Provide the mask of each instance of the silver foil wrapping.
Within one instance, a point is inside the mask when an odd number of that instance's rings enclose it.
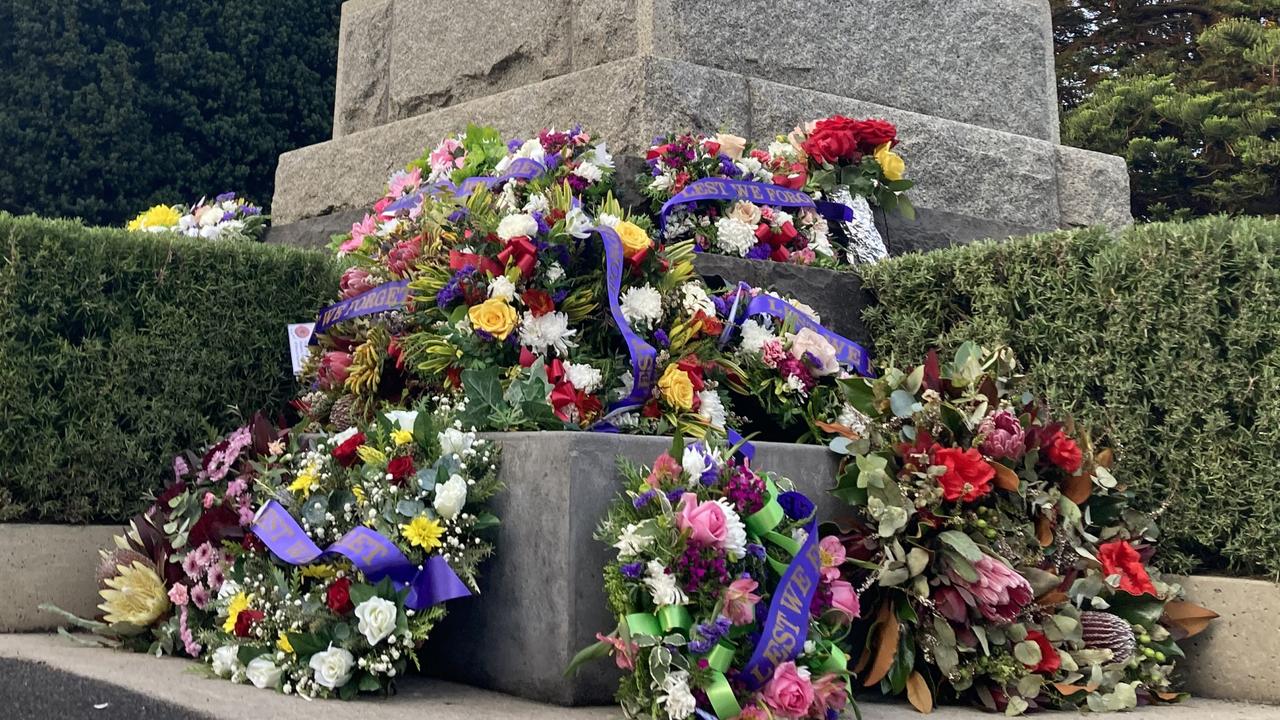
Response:
[[[845,243],[848,263],[855,265],[873,264],[888,256],[887,247],[874,222],[873,212],[865,197],[859,196],[853,197],[846,186],[839,186],[830,193],[830,201],[848,206],[852,211],[853,217],[851,221],[835,223],[838,237]]]

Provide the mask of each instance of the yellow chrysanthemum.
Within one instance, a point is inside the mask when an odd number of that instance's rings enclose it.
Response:
[[[238,592],[230,601],[228,607],[228,616],[223,626],[223,630],[228,633],[234,632],[237,620],[240,613],[249,608],[252,597],[244,592]]]
[[[292,654],[295,652],[289,640],[287,635],[284,631],[280,631],[276,645],[278,649],[286,653]]]
[[[377,449],[367,445],[363,445],[357,448],[357,453],[362,462],[366,464],[377,465],[385,464],[387,460],[386,454]]]
[[[106,586],[99,593],[104,602],[99,607],[104,613],[104,621],[110,624],[126,623],[143,627],[148,626],[169,608],[169,600],[163,583],[154,569],[141,561],[136,560],[129,564],[120,564],[116,566],[117,575],[103,581]]]
[[[392,432],[392,439],[397,446],[402,446],[413,441],[413,436],[412,431],[408,430],[400,429]]]
[[[177,210],[170,206],[156,205],[143,212],[129,222],[127,226],[127,230],[144,230],[177,227],[181,216]]]
[[[362,486],[358,485],[352,485],[351,490],[357,502],[362,505],[365,503],[366,495]]]
[[[401,526],[403,536],[410,544],[428,551],[440,546],[444,528],[436,520],[421,516],[417,516],[410,523]]]
[[[332,565],[322,563],[318,564],[312,564],[304,566],[299,570],[303,577],[317,579],[327,579],[332,577],[336,574],[336,570]]]
[[[308,497],[311,491],[311,487],[317,481],[317,476],[308,468],[298,475],[288,486],[289,491],[304,498]]]

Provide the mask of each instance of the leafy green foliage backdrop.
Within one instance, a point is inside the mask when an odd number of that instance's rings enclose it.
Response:
[[[236,189],[264,207],[270,204],[277,156],[284,151],[330,138],[340,0],[225,0],[207,3],[172,0],[65,0],[58,2],[0,2],[0,157],[0,211],[83,218],[92,224],[117,225],[154,203],[192,202],[201,196]]]
[[[279,408],[295,394],[285,324],[312,319],[337,285],[338,271],[328,254],[254,243],[215,243],[176,236],[87,227],[72,221],[0,215],[0,497],[0,521],[28,520],[67,523],[122,520],[140,507],[145,492],[156,492],[172,479],[172,456],[186,448],[197,447],[239,424],[235,407],[247,414],[258,408]]]
[[[864,315],[879,357],[914,364],[931,345],[952,352],[963,340],[1011,344],[1051,403],[1095,430],[1094,439],[1117,450],[1117,477],[1133,480],[1148,511],[1169,503],[1161,522],[1167,554],[1163,564],[1181,570],[1215,570],[1280,575],[1280,392],[1280,220],[1211,218],[1190,222],[1137,225],[1115,236],[1100,228],[973,245],[893,258],[860,271],[877,302]]]

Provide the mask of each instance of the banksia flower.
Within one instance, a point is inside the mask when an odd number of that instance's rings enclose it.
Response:
[[[1111,651],[1113,662],[1124,662],[1132,657],[1136,649],[1136,641],[1129,623],[1113,613],[1086,610],[1081,612],[1080,618],[1085,646],[1089,649],[1106,649]]]
[[[344,395],[335,400],[329,412],[330,421],[333,425],[336,431],[341,431],[351,427],[357,423],[356,398],[351,395]]]

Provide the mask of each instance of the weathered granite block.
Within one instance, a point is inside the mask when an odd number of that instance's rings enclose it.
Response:
[[[951,242],[1059,227],[1058,178],[1084,157],[1074,153],[1058,154],[1055,143],[765,81],[689,63],[650,57],[632,57],[474,100],[284,154],[277,169],[273,217],[282,224],[343,209],[367,207],[382,193],[388,173],[421,154],[424,146],[472,121],[496,126],[506,134],[527,133],[539,127],[583,122],[618,155],[637,157],[657,133],[678,129],[711,130],[723,128],[751,137],[787,130],[803,119],[840,112],[884,117],[901,125],[904,141],[900,149],[917,184],[912,201],[924,211],[916,223],[891,221],[907,238],[920,237],[920,242],[899,243],[899,250],[935,246],[939,237]],[[1125,192],[1113,182],[1095,188],[1098,197]],[[1090,206],[1073,206],[1077,221],[1089,221]],[[636,168],[633,162],[619,171],[623,179]]]
[[[450,614],[431,641],[450,650],[448,658],[433,662],[426,670],[439,676],[528,698],[565,705],[602,704],[611,701],[618,673],[610,662],[595,663],[571,678],[562,673],[575,652],[594,641],[596,632],[609,632],[617,622],[607,609],[600,576],[610,552],[592,536],[612,499],[622,490],[614,465],[619,455],[647,464],[669,446],[670,439],[570,432],[491,434],[503,449],[501,473],[507,488],[495,500],[495,511],[501,518],[494,557],[483,569],[483,594],[450,603]],[[757,442],[756,467],[789,477],[819,505],[820,517],[831,518],[839,506],[824,490],[832,485],[837,457],[821,447]]]
[[[1120,157],[1067,146],[1058,146],[1057,151],[1057,170],[1060,222],[1061,227],[1076,227],[1100,224],[1115,229],[1132,224],[1128,171],[1126,161]]]
[[[649,55],[697,63],[750,76],[1052,141],[1058,138],[1052,34],[1048,4],[1039,0],[920,0],[909,4],[887,0],[817,3],[794,0],[476,0],[461,4],[434,0],[380,0],[379,7],[391,6],[391,25],[372,35],[367,10],[343,14],[343,37],[356,33],[370,48],[340,54],[340,77],[368,85],[364,91],[351,82],[339,93],[335,137],[626,57]],[[390,88],[389,115],[367,108],[362,98],[382,96]],[[973,72],[979,57],[982,72]]]
[[[392,25],[392,0],[349,0],[342,5],[335,92],[333,136],[339,137],[361,129],[378,126],[390,120],[390,47],[386,40]]]
[[[1179,666],[1185,689],[1199,696],[1276,704],[1280,704],[1280,667],[1274,660],[1280,653],[1280,637],[1276,619],[1280,614],[1280,585],[1267,580],[1205,576],[1180,578],[1189,600],[1219,613],[1220,617],[1210,622],[1206,630],[1182,644],[1187,657]]]

